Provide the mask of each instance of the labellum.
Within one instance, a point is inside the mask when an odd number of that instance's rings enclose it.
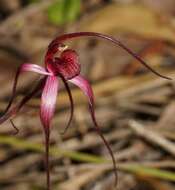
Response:
[[[95,116],[94,102],[94,98],[93,91],[90,84],[87,79],[83,77],[80,73],[81,69],[78,53],[71,49],[68,49],[66,45],[62,43],[66,41],[74,38],[87,37],[96,37],[104,39],[111,42],[115,45],[120,47],[131,55],[152,72],[158,76],[170,80],[171,78],[162,75],[154,70],[142,60],[139,56],[134,53],[122,43],[116,39],[110,36],[98,33],[90,32],[78,32],[76,33],[72,33],[66,34],[59,36],[52,41],[49,45],[45,57],[45,68],[35,64],[27,63],[22,64],[17,70],[14,82],[11,98],[3,115],[0,119],[0,125],[4,122],[9,119],[15,129],[17,129],[12,120],[13,115],[14,117],[28,101],[39,92],[41,92],[41,96],[40,117],[44,132],[45,136],[45,143],[46,151],[45,158],[47,178],[47,190],[51,190],[50,178],[49,155],[49,147],[51,126],[51,122],[54,115],[57,96],[60,88],[60,79],[63,81],[69,97],[71,110],[70,117],[66,126],[63,132],[63,135],[70,125],[73,116],[74,108],[73,100],[70,88],[69,89],[68,81],[79,87],[87,97],[91,117],[95,128],[97,132],[100,136],[107,148],[111,156],[114,168],[115,178],[115,186],[117,183],[117,172],[116,161],[110,146],[101,132]],[[36,86],[25,96],[22,99],[16,106],[12,107],[12,104],[16,96],[16,90],[18,79],[21,73],[30,71],[37,73],[43,76],[43,78],[39,80]]]

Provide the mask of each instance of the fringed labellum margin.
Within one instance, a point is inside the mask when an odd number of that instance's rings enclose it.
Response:
[[[93,92],[91,86],[88,81],[84,77],[80,75],[81,68],[78,55],[75,51],[71,49],[67,49],[67,46],[62,43],[73,38],[86,37],[96,37],[104,39],[109,41],[113,43],[113,44],[122,48],[152,72],[158,76],[170,80],[171,78],[162,75],[153,69],[142,60],[138,55],[134,53],[122,43],[118,40],[110,36],[98,33],[92,32],[78,32],[76,33],[72,33],[61,35],[56,38],[49,44],[48,49],[45,56],[45,68],[38,65],[33,64],[29,63],[22,64],[18,69],[15,78],[13,86],[12,95],[8,105],[3,115],[0,119],[0,125],[7,120],[10,119],[14,128],[17,129],[12,120],[12,117],[15,116],[28,101],[39,92],[41,91],[41,98],[40,117],[43,128],[44,129],[45,139],[46,154],[45,154],[47,177],[47,190],[51,190],[50,178],[49,155],[50,129],[51,131],[51,121],[54,115],[56,103],[57,96],[59,89],[59,78],[63,81],[69,97],[71,109],[70,117],[63,133],[68,129],[72,120],[74,110],[74,106],[71,91],[69,87],[68,82],[70,82],[79,87],[87,97],[88,99],[90,114],[96,130],[100,136],[107,148],[111,156],[113,162],[115,177],[116,177],[115,184],[116,186],[117,182],[117,172],[116,161],[113,154],[109,144],[101,132],[99,127],[95,116],[94,105],[94,99]],[[16,90],[19,77],[23,72],[28,72],[28,71],[37,73],[43,76],[43,78],[39,80],[36,86],[25,96],[23,98],[16,106],[12,107],[12,104],[16,96]]]

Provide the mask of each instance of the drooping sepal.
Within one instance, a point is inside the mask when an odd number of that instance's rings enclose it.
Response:
[[[50,127],[50,124],[54,114],[55,110],[56,100],[59,87],[59,82],[57,77],[55,76],[48,76],[46,80],[44,88],[42,94],[41,100],[40,115],[41,121],[45,130]]]
[[[66,133],[72,121],[74,112],[74,103],[71,91],[67,81],[61,76],[62,79],[64,84],[69,97],[70,105],[70,116],[68,120],[67,124],[63,131],[60,133],[63,135]]]
[[[42,78],[39,82],[38,81],[36,85],[26,96],[25,95],[22,99],[17,105],[13,107],[8,109],[0,118],[0,124],[2,124],[2,123],[16,115],[27,102],[41,90],[42,90],[43,86],[45,82],[45,78]],[[14,124],[12,123],[12,119],[11,122],[13,126]],[[17,127],[12,126],[15,128]]]
[[[111,156],[114,168],[115,178],[116,178],[115,182],[115,186],[116,186],[118,181],[118,177],[116,163],[114,155],[111,148],[109,144],[103,135],[97,122],[95,114],[94,103],[94,98],[93,91],[90,84],[89,83],[85,78],[79,75],[79,76],[76,77],[70,80],[68,80],[74,84],[79,87],[88,98],[89,104],[89,108],[92,120],[94,124],[95,128],[95,129],[103,141],[109,152]]]

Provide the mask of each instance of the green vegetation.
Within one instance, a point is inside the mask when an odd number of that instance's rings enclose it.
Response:
[[[76,20],[80,13],[81,1],[82,0],[57,0],[57,1],[53,3],[53,4],[49,6],[47,10],[48,16],[49,21],[53,24],[57,25],[61,25],[61,24],[73,22],[75,20]]]

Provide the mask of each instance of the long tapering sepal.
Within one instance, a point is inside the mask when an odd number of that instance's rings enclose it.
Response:
[[[51,53],[54,51],[52,50],[59,51],[59,46],[63,46],[63,42],[67,40],[69,40],[73,38],[86,37],[96,37],[101,38],[107,40],[111,42],[115,45],[120,47],[130,54],[130,55],[136,59],[143,65],[152,72],[158,76],[169,80],[173,80],[171,78],[163,75],[158,72],[152,68],[139,56],[135,53],[129,48],[120,41],[119,40],[108,35],[103,34],[94,32],[78,32],[74,33],[70,33],[61,35],[57,37],[49,44],[47,53],[46,54],[45,60],[47,63],[47,59],[48,55],[52,55],[48,58],[52,58],[53,57],[55,53]]]
[[[90,112],[92,119],[93,122],[96,130],[97,132],[100,136],[107,148],[111,156],[113,163],[115,176],[116,178],[115,182],[115,186],[117,185],[118,177],[116,163],[114,155],[111,148],[109,144],[103,135],[98,124],[95,116],[94,105],[94,100],[93,91],[90,84],[89,83],[85,78],[79,75],[79,76],[76,77],[70,80],[68,80],[80,88],[83,92],[88,98],[89,104]]]

